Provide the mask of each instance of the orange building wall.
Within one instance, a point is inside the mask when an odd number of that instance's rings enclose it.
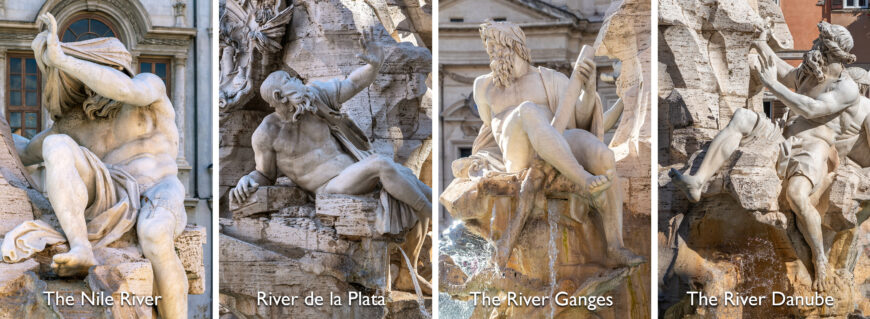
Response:
[[[809,50],[812,46],[812,42],[818,35],[817,23],[823,20],[831,23],[845,26],[851,33],[855,42],[855,46],[851,52],[858,57],[856,63],[866,68],[870,67],[870,29],[870,10],[831,10],[831,0],[825,0],[824,6],[817,6],[818,0],[780,0],[780,6],[795,42],[795,50]],[[787,61],[794,65],[799,65],[800,59]]]
[[[803,51],[808,50],[812,47],[813,40],[817,38],[818,34],[817,23],[821,21],[823,12],[822,6],[815,5],[819,0],[780,0],[780,7],[783,12],[784,17],[794,39],[794,49]]]

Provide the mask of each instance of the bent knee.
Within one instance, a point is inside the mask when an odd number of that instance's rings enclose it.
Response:
[[[70,136],[63,134],[54,134],[45,137],[42,143],[42,147],[43,155],[46,161],[54,159],[68,161],[72,156],[74,150],[78,149],[78,145]]]
[[[380,154],[375,154],[370,157],[369,160],[371,163],[370,165],[379,172],[390,172],[395,171],[394,162],[392,159]]]
[[[758,114],[750,110],[743,108],[738,108],[734,113],[730,122],[729,121],[729,126],[735,126],[741,129],[741,131],[751,130],[755,125],[758,119]]]
[[[530,101],[525,101],[520,104],[517,109],[521,117],[525,117],[532,116],[537,114],[540,107],[535,103]]]
[[[141,218],[140,221],[137,225],[137,232],[140,242],[144,243],[148,243],[161,245],[174,242],[175,224],[175,219],[155,217],[143,220]],[[140,211],[140,214],[148,212]]]
[[[789,202],[793,205],[795,209],[802,211],[809,205],[810,192],[812,188],[811,183],[803,176],[798,175],[793,177],[789,180],[786,195]]]

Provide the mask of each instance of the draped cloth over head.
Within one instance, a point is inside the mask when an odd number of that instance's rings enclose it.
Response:
[[[47,65],[45,56],[47,44],[46,39],[49,33],[41,32],[31,44],[35,54],[35,59],[45,79],[42,96],[42,105],[47,108],[53,119],[57,120],[66,108],[81,107],[82,103],[87,97],[86,89],[81,82],[67,73]],[[60,45],[64,53],[69,56],[118,69],[132,77],[134,74],[132,70],[132,56],[122,43],[117,38],[107,37],[75,42],[61,42]]]

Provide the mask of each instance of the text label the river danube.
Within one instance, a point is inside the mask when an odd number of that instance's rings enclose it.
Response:
[[[802,306],[819,307],[823,306],[832,307],[835,305],[835,298],[831,296],[826,296],[820,295],[816,292],[811,296],[795,296],[787,295],[781,292],[775,291],[768,295],[754,296],[731,292],[725,292],[723,296],[713,296],[705,295],[699,291],[688,291],[687,293],[690,297],[690,305],[709,306],[715,307],[720,305],[727,306],[760,306],[764,304],[769,304],[773,306]]]

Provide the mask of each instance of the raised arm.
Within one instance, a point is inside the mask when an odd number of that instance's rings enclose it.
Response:
[[[77,79],[99,95],[127,104],[137,106],[145,106],[150,105],[159,100],[166,98],[165,85],[160,78],[152,74],[141,74],[132,78],[118,69],[68,56],[62,50],[57,34],[57,24],[52,14],[46,13],[41,16],[40,20],[49,27],[46,35],[45,50],[42,58],[44,63],[50,67],[54,67]]]
[[[339,94],[339,102],[342,103],[350,99],[367,87],[375,80],[383,61],[384,57],[383,51],[379,44],[371,39],[370,35],[365,33],[360,39],[360,44],[364,51],[356,56],[366,62],[366,65],[355,70],[344,80],[341,83]]]
[[[812,98],[792,91],[778,80],[777,73],[777,68],[772,59],[766,59],[759,57],[752,66],[759,72],[759,77],[765,86],[791,110],[806,118],[811,119],[829,115],[836,113],[855,103],[860,95],[857,84],[850,77],[845,77],[837,83],[834,90],[820,94],[817,98]]]

